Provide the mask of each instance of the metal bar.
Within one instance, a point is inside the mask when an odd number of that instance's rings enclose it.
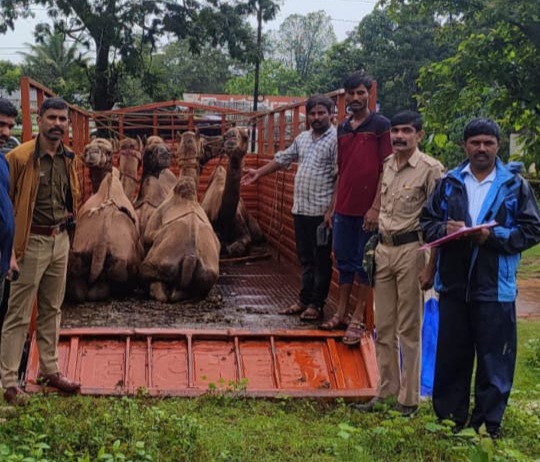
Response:
[[[131,338],[129,335],[126,339],[126,343],[124,363],[123,380],[123,389],[131,391],[131,385],[129,382],[130,363],[131,349]]]
[[[278,365],[278,361],[276,348],[274,336],[270,336],[270,343],[272,359],[272,365],[273,375],[276,387],[276,388],[280,389],[281,387],[281,382]]]
[[[153,355],[152,340],[152,336],[147,336],[147,366],[146,370],[147,376],[148,390],[152,390],[154,388],[153,379],[153,372],[154,374],[153,365]]]
[[[186,334],[187,342],[187,350],[188,372],[188,388],[194,388],[194,364],[193,351],[192,338],[192,334]]]

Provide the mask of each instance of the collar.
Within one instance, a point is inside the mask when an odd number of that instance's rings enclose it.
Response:
[[[345,122],[344,121],[344,126],[348,131],[353,132],[357,131],[362,127],[368,123],[369,123],[376,113],[377,112],[370,111],[368,115],[360,125],[358,126],[353,130],[351,123],[352,118],[353,120],[353,115],[347,118]]]
[[[461,176],[464,177],[468,175],[480,184],[491,182],[495,181],[497,169],[497,165],[495,165],[491,172],[481,181],[478,180],[472,172],[470,161],[461,171]]]
[[[421,151],[417,148],[409,158],[408,157],[407,164],[410,166],[414,168],[416,167],[420,159]],[[394,170],[397,171],[398,169],[397,158],[395,152],[392,156],[388,157],[389,166]]]
[[[33,156],[35,160],[40,159],[44,154],[45,153],[41,151],[39,140],[40,135],[38,134],[36,138],[35,139],[35,143],[34,152]],[[67,158],[72,159],[74,158],[74,154],[66,148],[63,142],[61,142],[58,149],[57,154],[60,154]]]
[[[315,141],[319,140],[325,137],[330,135],[335,128],[331,123],[327,130],[320,135]],[[309,133],[310,131],[311,139],[314,140],[314,132],[312,128],[310,128]]]

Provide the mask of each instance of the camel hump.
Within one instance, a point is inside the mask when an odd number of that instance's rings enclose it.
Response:
[[[180,273],[180,286],[182,289],[186,289],[190,288],[193,279],[197,268],[198,262],[198,258],[192,254],[188,254],[182,259],[179,271]]]

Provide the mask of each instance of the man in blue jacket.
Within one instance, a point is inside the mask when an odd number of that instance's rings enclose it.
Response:
[[[465,226],[469,227],[495,221],[496,226],[475,231],[460,239],[448,242],[440,246],[435,285],[440,294],[440,319],[433,396],[433,404],[437,417],[454,421],[456,431],[468,424],[478,431],[483,424],[492,438],[500,437],[500,425],[512,386],[515,365],[517,340],[515,304],[516,292],[516,274],[521,252],[540,242],[540,216],[534,195],[528,183],[519,175],[508,169],[498,158],[500,130],[497,124],[489,119],[474,119],[464,128],[464,148],[468,159],[441,180],[422,209],[421,224],[427,241],[432,242]],[[469,420],[469,407],[471,380],[475,355],[477,360],[475,383],[475,404]]]
[[[10,179],[8,163],[4,156],[4,147],[9,140],[17,117],[17,110],[10,101],[4,98],[0,98],[0,304],[2,300],[4,289],[4,281],[6,277],[11,278],[18,268],[15,259],[11,259],[14,233],[14,224],[13,209],[9,194]]]

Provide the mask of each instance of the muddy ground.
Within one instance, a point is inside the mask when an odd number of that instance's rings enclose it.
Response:
[[[278,311],[296,301],[300,283],[300,275],[297,268],[267,258],[258,260],[235,263],[225,263],[221,265],[221,274],[217,284],[205,300],[194,300],[173,304],[162,303],[139,296],[124,299],[101,302],[90,302],[77,305],[64,305],[62,327],[66,328],[95,327],[126,327],[135,328],[150,327],[173,328],[243,328],[252,330],[263,329],[292,329],[314,327],[318,324],[301,322],[297,316],[278,315]]]
[[[301,282],[298,267],[269,258],[256,259],[258,260],[222,264],[220,277],[217,284],[205,300],[192,300],[175,304],[165,304],[139,296],[123,299],[64,306],[62,326],[66,328],[83,327],[121,327],[140,328],[149,327],[172,328],[243,328],[251,330],[276,329],[298,329],[313,328],[317,326],[317,322],[308,323],[300,321],[298,316],[289,316],[279,315],[278,311],[296,301]],[[540,279],[519,280],[519,293],[517,301],[518,316],[531,319],[540,319]],[[326,314],[334,309],[335,302],[331,299]]]

